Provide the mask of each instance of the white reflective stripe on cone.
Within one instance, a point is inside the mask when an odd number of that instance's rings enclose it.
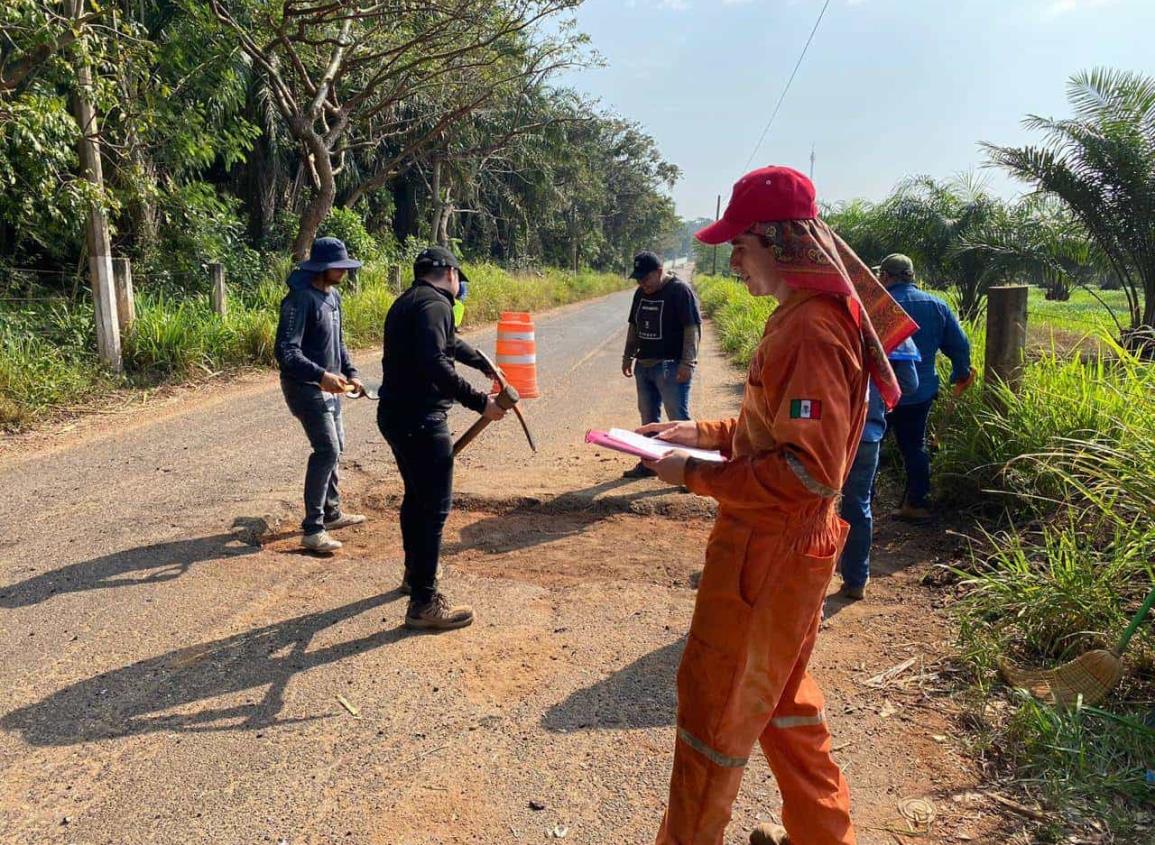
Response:
[[[535,337],[534,332],[512,332],[498,329],[498,339],[504,340],[533,341]]]
[[[498,365],[527,365],[536,363],[536,355],[504,356],[498,355]]]

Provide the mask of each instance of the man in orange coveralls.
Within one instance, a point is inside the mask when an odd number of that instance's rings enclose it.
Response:
[[[668,809],[657,838],[658,845],[721,845],[748,756],[759,740],[783,795],[782,827],[762,825],[750,835],[753,844],[790,842],[799,845],[850,845],[855,842],[847,783],[832,758],[822,693],[806,669],[819,627],[823,602],[848,529],[836,505],[864,426],[868,379],[873,376],[889,408],[901,395],[885,354],[917,328],[847,245],[818,218],[814,186],[804,175],[786,167],[766,167],[739,179],[723,219],[696,234],[704,244],[733,243],[731,267],[755,296],[772,295],[779,301],[750,366],[739,418],[724,421],[659,423],[638,430],[679,445],[721,450],[728,459],[724,465],[698,461],[677,450],[651,466],[663,480],[719,500],[686,648],[678,674],[678,729]]]

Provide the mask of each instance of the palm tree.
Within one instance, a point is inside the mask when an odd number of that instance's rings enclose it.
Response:
[[[945,184],[925,176],[913,178],[900,185],[893,197],[888,200],[885,217],[889,220],[889,238],[899,251],[909,254],[930,286],[955,290],[960,317],[968,321],[976,319],[983,311],[987,290],[1006,276],[1006,267],[990,253],[964,249],[965,245],[980,233],[1004,224],[1007,212],[1002,202],[987,192],[983,183],[972,175],[965,175]]]
[[[994,162],[1035,187],[1037,192],[1058,197],[1084,226],[1127,292],[1130,327],[1122,339],[1130,346],[1155,353],[1155,78],[1141,74],[1107,69],[1098,69],[1073,76],[1068,84],[1068,97],[1076,116],[1062,120],[1032,116],[1025,119],[1026,128],[1044,133],[1047,140],[1043,146],[1016,148],[984,144]]]
[[[989,254],[999,263],[1007,277],[1021,277],[1045,289],[1049,300],[1067,301],[1073,287],[1089,288],[1092,284],[1101,280],[1106,269],[1105,259],[1083,226],[1059,200],[1045,195],[1034,195],[1026,198],[1008,212],[1004,220],[979,232],[960,247],[961,252],[971,251]]]

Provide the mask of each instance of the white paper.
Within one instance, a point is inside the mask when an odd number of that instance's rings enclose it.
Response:
[[[632,431],[614,428],[606,432],[613,438],[629,445],[650,457],[654,460],[658,460],[671,451],[678,450],[687,452],[690,456],[705,461],[725,464],[726,460],[720,452],[686,447],[638,434]]]

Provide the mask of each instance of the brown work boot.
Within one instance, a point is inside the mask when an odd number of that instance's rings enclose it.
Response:
[[[444,631],[459,629],[470,625],[474,618],[472,608],[467,605],[451,605],[445,595],[436,591],[430,601],[422,604],[413,599],[410,600],[404,623],[405,627],[417,630]]]
[[[869,577],[864,585],[852,587],[848,585],[844,582],[839,592],[844,597],[851,600],[858,601],[863,600],[865,596],[867,586],[869,585]]]
[[[749,845],[790,845],[791,840],[783,827],[775,824],[763,823],[751,832],[749,839]]]
[[[924,506],[916,506],[905,502],[894,515],[899,520],[910,522],[926,522],[932,519],[932,514],[930,509]]]

